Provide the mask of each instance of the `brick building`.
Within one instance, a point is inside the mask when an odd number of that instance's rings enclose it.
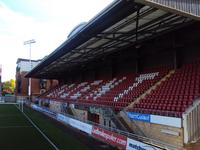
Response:
[[[0,63],[0,97],[2,94],[2,65]]]
[[[26,59],[18,58],[17,62],[16,73],[16,88],[15,92],[16,96],[28,96],[29,79],[24,77],[26,76],[25,75],[33,68],[42,61],[40,60],[31,60],[31,65],[29,59]],[[33,96],[37,96],[41,94],[52,87],[56,86],[58,83],[58,81],[57,80],[53,80],[37,79],[31,79],[31,95]]]

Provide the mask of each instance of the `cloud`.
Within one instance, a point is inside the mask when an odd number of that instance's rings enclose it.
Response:
[[[25,40],[36,39],[36,43],[32,45],[32,59],[40,59],[52,52],[54,50],[67,39],[67,35],[73,28],[75,26],[81,22],[88,21],[113,0],[87,0],[83,1],[79,0],[40,0],[34,0],[26,1],[21,0],[26,7],[26,11],[21,8],[16,9],[18,10],[11,9],[6,3],[0,2],[0,60],[0,64],[2,64],[3,70],[3,81],[13,78],[15,78],[15,74],[16,64],[17,58],[29,58],[29,50],[28,45],[22,45]],[[30,8],[31,13],[27,13],[27,10]]]

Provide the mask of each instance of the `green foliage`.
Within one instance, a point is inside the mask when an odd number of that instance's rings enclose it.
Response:
[[[15,81],[16,80],[12,79],[8,81],[5,81],[2,85],[2,95],[9,94],[14,94],[15,85]]]

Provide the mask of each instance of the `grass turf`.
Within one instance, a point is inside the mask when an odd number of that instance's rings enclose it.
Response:
[[[67,133],[61,128],[57,127],[59,126],[51,122],[50,119],[40,113],[37,112],[32,110],[32,109],[26,107],[25,110],[25,112],[44,133],[48,136],[50,140],[52,140],[57,147],[62,150],[89,150],[89,147],[86,145],[80,142],[74,135]]]
[[[3,150],[52,150],[53,148],[43,137],[29,122],[19,110],[13,105],[6,105],[2,104],[1,106],[0,104],[0,149]],[[57,124],[52,124],[52,122],[41,114],[32,110],[28,108],[23,109],[25,112],[33,121],[49,138],[60,150],[72,150],[70,149],[77,150],[88,150],[89,148],[74,137],[65,132],[56,125]]]
[[[1,104],[0,107],[0,149],[3,150],[44,150],[50,150],[54,148],[41,136],[41,135],[27,120],[23,115],[16,107],[15,105],[7,105]]]

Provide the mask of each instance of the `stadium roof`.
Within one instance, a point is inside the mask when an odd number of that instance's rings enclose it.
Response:
[[[133,46],[141,43],[145,41],[156,37],[160,35],[187,25],[193,22],[192,19],[175,14],[152,7],[136,3],[132,0],[119,0],[115,1],[96,16],[90,21],[79,31],[73,35],[68,39],[53,52],[27,74],[26,77],[42,78],[51,79],[59,77],[72,68],[85,64],[94,60],[97,58],[107,55],[116,51],[122,48],[127,47]]]

